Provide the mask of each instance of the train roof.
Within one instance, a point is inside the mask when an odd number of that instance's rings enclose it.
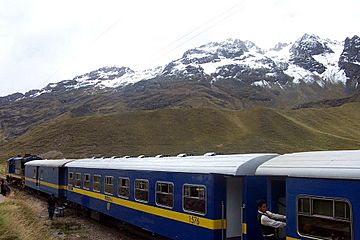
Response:
[[[164,157],[160,158],[158,157],[136,158],[115,158],[93,159],[83,159],[70,162],[66,164],[66,167],[79,168],[88,168],[130,170],[158,171],[169,172],[198,173],[211,174],[209,173],[228,175],[254,175],[257,167],[266,161],[274,157],[278,156],[278,154],[234,154],[230,155],[200,156],[174,157]]]
[[[75,160],[73,159],[64,159],[60,160],[35,160],[25,163],[26,166],[36,166],[53,167],[62,167],[67,163],[68,163]]]
[[[345,151],[326,151],[304,152],[294,153],[281,155],[270,160],[260,165],[256,171],[256,175],[281,176],[297,177],[318,178],[343,179],[360,179],[360,150],[347,150]]]

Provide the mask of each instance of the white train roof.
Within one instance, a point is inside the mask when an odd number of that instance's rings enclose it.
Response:
[[[234,154],[232,155],[200,156],[174,157],[164,157],[160,158],[158,157],[136,158],[116,158],[94,159],[82,159],[70,162],[66,164],[66,167],[77,168],[91,168],[108,169],[131,170],[158,171],[171,172],[198,173],[203,173],[208,174],[212,173],[216,174],[233,175],[254,175],[257,167],[266,161],[274,157],[278,156],[278,154]]]
[[[61,167],[68,163],[75,160],[73,159],[63,159],[61,160],[35,160],[25,163],[26,166],[36,166],[53,167]]]
[[[344,151],[325,151],[305,152],[286,154],[276,157],[260,165],[256,171],[256,175],[284,176],[295,177],[320,178],[353,179],[360,179],[360,150],[348,150]]]

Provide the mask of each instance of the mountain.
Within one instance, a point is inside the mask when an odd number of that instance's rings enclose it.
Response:
[[[222,42],[211,42],[187,51],[179,58],[157,68],[141,71],[136,71],[128,67],[108,66],[77,76],[72,79],[49,84],[43,89],[30,91],[24,94],[18,93],[0,98],[0,142],[18,137],[39,124],[67,114],[74,116],[81,116],[143,110],[151,110],[167,108],[203,108],[230,109],[235,110],[252,107],[276,107],[285,108],[328,99],[347,98],[359,90],[359,77],[360,39],[357,35],[340,42],[324,39],[312,34],[305,34],[292,43],[279,43],[271,49],[262,49],[252,42],[235,39],[229,39]]]
[[[357,36],[353,36],[355,37],[345,39],[344,48],[339,60],[339,65],[341,69],[343,69],[346,74],[348,78],[346,83],[347,89],[347,91],[351,92],[353,88],[358,88],[360,81],[360,38]]]
[[[67,80],[51,84],[40,90],[32,90],[24,94],[17,93],[0,98],[0,104],[38,96],[42,94],[60,91],[68,91],[89,88],[107,89],[122,88],[141,81],[158,79],[167,80],[177,80],[181,79],[192,80],[205,80],[211,83],[222,80],[235,79],[242,83],[253,86],[272,87],[277,86],[282,88],[293,86],[302,82],[309,83],[315,83],[322,87],[328,84],[345,84],[348,91],[354,91],[357,87],[357,78],[360,65],[360,38],[356,36],[347,39],[343,42],[339,42],[321,38],[315,35],[305,34],[293,43],[277,43],[274,48],[263,50],[250,41],[242,41],[238,39],[231,39],[221,42],[212,42],[190,50],[186,51],[181,58],[159,67],[142,71],[135,71],[127,67],[119,67],[113,66],[101,68],[88,73],[77,76],[71,80]]]
[[[199,108],[187,109],[163,109],[151,111],[129,112],[109,114],[97,114],[78,117],[67,114],[37,126],[28,132],[4,145],[0,154],[0,160],[12,155],[28,153],[44,153],[54,150],[62,152],[66,158],[73,158],[97,156],[122,156],[127,155],[138,156],[142,154],[153,156],[160,154],[169,154],[173,155],[183,152],[198,154],[202,154],[213,151],[219,153],[277,152],[281,153],[298,151],[340,149],[360,149],[360,103],[350,103],[339,107],[329,108],[286,110],[263,108],[244,109],[235,111],[216,109]]]

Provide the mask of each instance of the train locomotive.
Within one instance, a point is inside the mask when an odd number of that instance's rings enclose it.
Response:
[[[6,171],[6,178],[8,182],[23,187],[25,183],[24,173],[25,171],[25,163],[35,160],[41,160],[42,158],[36,155],[26,154],[24,156],[20,156],[20,155],[13,157],[12,157],[7,160]]]
[[[321,239],[354,240],[360,238],[360,210],[359,206],[360,150],[352,151],[329,151],[294,153],[281,155],[275,154],[246,154],[190,156],[180,155],[176,157],[120,158],[50,160],[38,160],[30,161],[25,164],[25,183],[27,187],[49,194],[54,194],[58,197],[86,208],[94,212],[110,216],[121,221],[126,222],[171,239],[231,239],[262,240],[259,224],[256,219],[257,214],[256,201],[260,199],[266,199],[270,211],[282,213],[287,216],[286,240],[308,239]]]

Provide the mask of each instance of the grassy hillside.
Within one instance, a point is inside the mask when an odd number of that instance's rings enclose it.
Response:
[[[109,156],[116,155],[137,155],[176,154],[182,152],[188,152],[196,154],[212,151],[223,153],[266,152],[276,152],[280,153],[296,151],[336,149],[360,149],[360,103],[351,103],[339,107],[314,109],[310,108],[294,110],[278,110],[263,108],[246,109],[237,111],[206,109],[168,109],[106,115],[95,115],[83,117],[64,115],[54,120],[38,126],[32,130],[1,147],[0,152],[2,159],[15,154],[32,153],[42,153],[54,150],[64,153],[65,157],[80,157],[91,156],[96,154]]]
[[[30,204],[26,200],[25,196],[20,192],[16,192],[16,196],[11,196],[6,198],[5,202],[0,202],[0,240],[22,240],[53,239],[50,234],[43,222],[39,219],[37,211],[39,207],[39,203],[34,201]]]

